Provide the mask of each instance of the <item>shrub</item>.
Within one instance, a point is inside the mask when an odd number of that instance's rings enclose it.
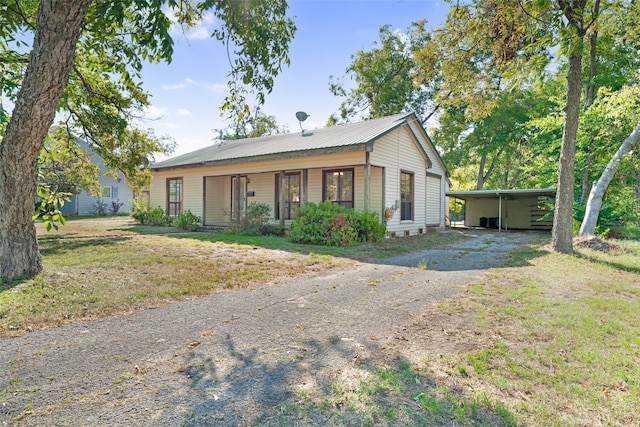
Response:
[[[111,207],[111,211],[112,215],[117,215],[119,211],[119,210],[124,204],[123,202],[119,202],[119,198],[117,201],[113,201],[111,202],[112,206]]]
[[[288,236],[289,240],[293,242],[337,246],[348,246],[363,242],[373,242],[382,240],[386,233],[386,225],[380,222],[376,214],[372,212],[357,212],[343,207],[330,201],[326,201],[319,204],[307,203],[299,209]]]
[[[284,231],[277,227],[268,224],[271,217],[271,209],[269,204],[253,202],[248,205],[246,210],[239,221],[234,221],[228,231],[231,233],[239,233],[263,235],[282,235]]]
[[[96,198],[96,202],[95,203],[92,207],[92,211],[94,215],[99,216],[106,216],[107,214],[107,206],[106,202],[103,201],[102,198]]]
[[[201,218],[193,214],[189,209],[177,215],[175,219],[175,227],[188,231],[197,231],[201,222]]]
[[[158,207],[151,209],[145,206],[143,207],[136,207],[133,212],[132,216],[138,223],[142,225],[161,226],[169,226],[173,225],[173,220],[162,208]]]

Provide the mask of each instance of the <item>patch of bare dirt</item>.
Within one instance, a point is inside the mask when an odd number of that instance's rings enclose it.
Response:
[[[575,237],[573,243],[574,247],[585,248],[591,249],[597,251],[607,253],[620,248],[620,246],[616,244],[605,241],[596,236],[592,235]]]

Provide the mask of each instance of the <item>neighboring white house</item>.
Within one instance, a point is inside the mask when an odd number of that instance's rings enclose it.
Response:
[[[356,210],[376,212],[386,224],[390,236],[423,234],[427,229],[444,229],[448,206],[446,193],[449,189],[448,171],[421,123],[413,113],[402,114],[350,124],[289,134],[223,142],[151,165],[153,176],[149,198],[151,207],[160,206],[172,215],[188,210],[202,218],[204,225],[223,225],[239,217],[251,202],[264,203],[271,207],[272,221],[287,225],[295,216],[295,208],[306,202],[331,201]]]
[[[101,200],[106,206],[106,214],[112,214],[113,203],[122,204],[119,208],[120,213],[132,211],[132,205],[133,193],[127,185],[121,172],[116,179],[104,175],[109,169],[104,164],[103,160],[99,155],[95,154],[89,145],[78,138],[76,141],[79,145],[81,150],[88,152],[90,159],[99,166],[99,181],[102,192],[100,197],[88,194],[84,189],[78,194],[73,195],[70,202],[66,202],[64,206],[60,209],[63,214],[70,215],[86,216],[95,215],[98,200]]]

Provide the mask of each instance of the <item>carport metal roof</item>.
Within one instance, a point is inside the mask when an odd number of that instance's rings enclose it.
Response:
[[[465,200],[470,199],[495,198],[507,198],[512,199],[529,197],[542,196],[555,197],[556,193],[556,188],[545,188],[543,189],[525,189],[503,190],[480,190],[458,191],[448,191],[446,194],[447,196]]]

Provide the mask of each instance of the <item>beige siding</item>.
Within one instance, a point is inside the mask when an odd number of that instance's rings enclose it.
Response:
[[[268,205],[271,209],[270,218],[274,220],[275,216],[274,208],[275,206],[275,179],[276,173],[272,172],[273,173],[265,173],[248,175],[249,181],[250,181],[247,186],[247,191],[253,191],[255,195],[247,197],[247,204],[256,203],[260,203]]]
[[[225,200],[225,196],[228,192],[224,190],[230,187],[230,179],[227,177],[205,177],[205,184],[206,192],[205,197],[206,201],[204,225],[223,222],[227,220],[227,214],[230,209],[230,201],[227,206]],[[231,198],[227,195],[227,199]]]
[[[308,190],[307,201],[310,202],[317,203],[321,201],[322,197],[322,169],[310,169],[308,172],[308,183],[307,192]]]

